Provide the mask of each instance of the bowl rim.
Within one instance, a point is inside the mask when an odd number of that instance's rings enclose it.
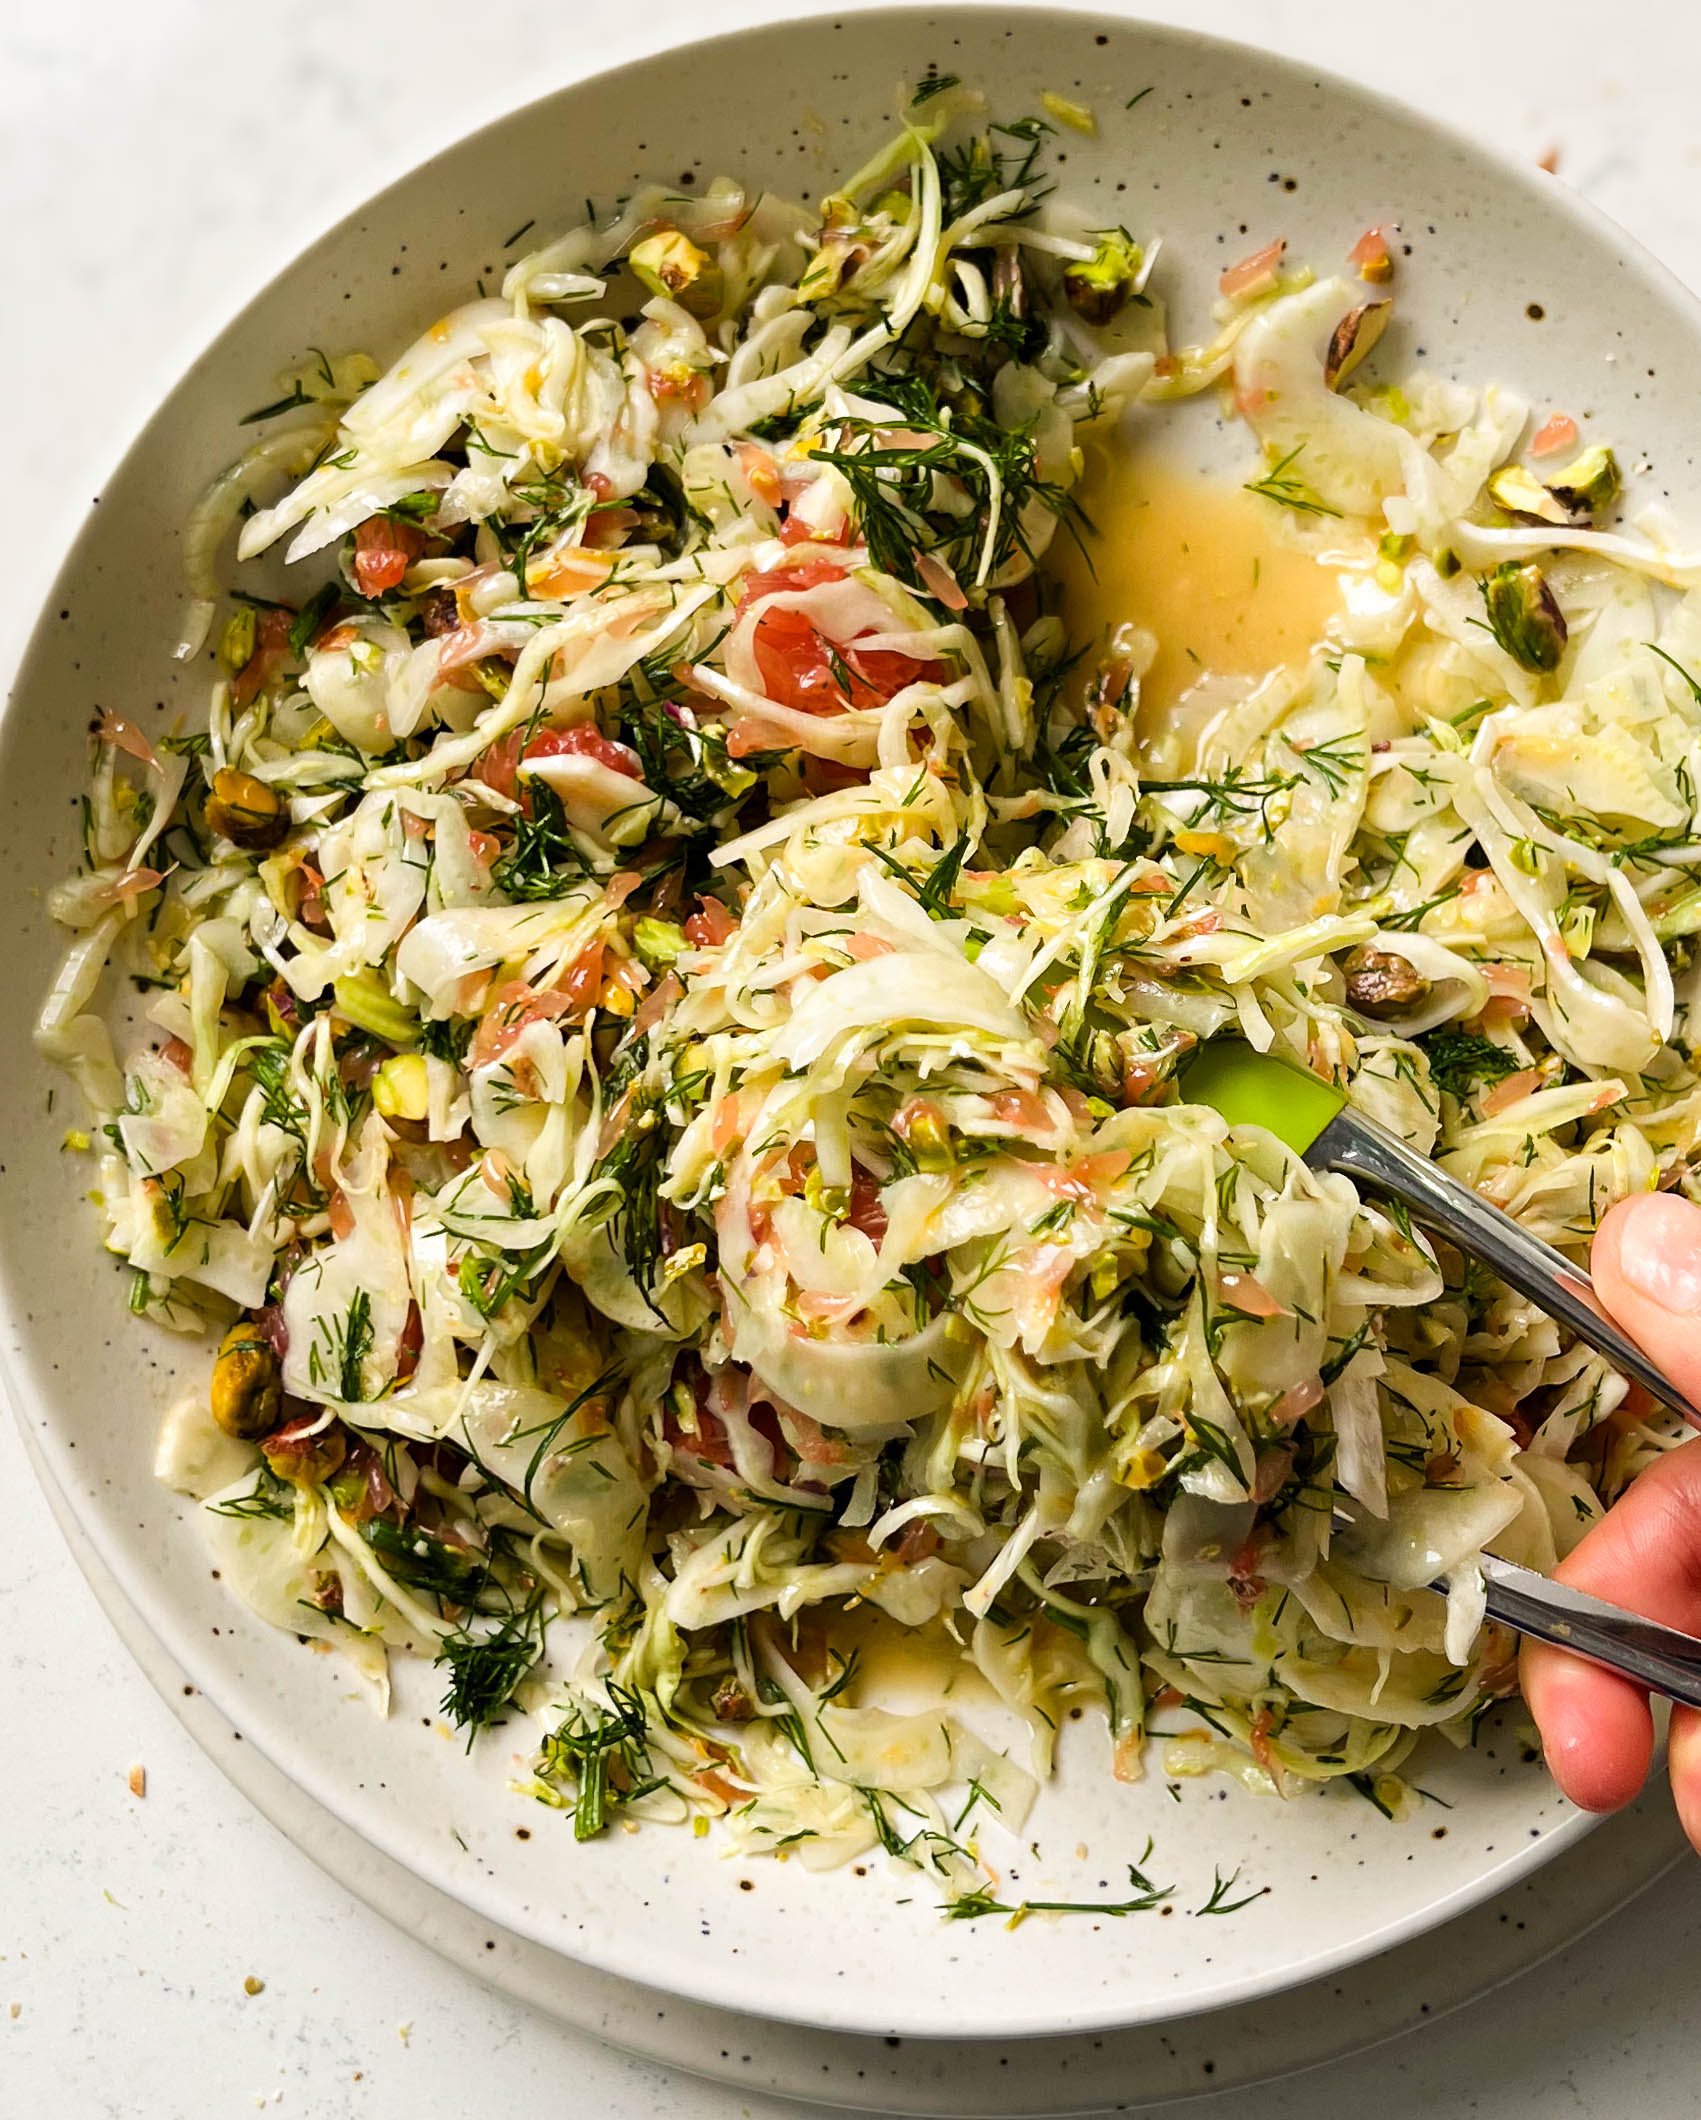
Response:
[[[101,484],[101,492],[124,473],[249,317],[301,268],[356,231],[364,217],[476,143],[487,143],[518,118],[571,93],[625,93],[630,79],[663,62],[692,58],[735,64],[740,52],[833,21],[848,27],[930,23],[944,33],[1051,17],[1114,42],[1133,35],[1160,49],[1234,59],[1347,102],[1450,152],[1462,168],[1485,167],[1541,214],[1571,220],[1596,243],[1604,242],[1701,343],[1701,296],[1609,215],[1547,173],[1519,163],[1464,128],[1326,67],[1193,27],[1048,0],[898,0],[898,4],[794,13],[748,22],[681,43],[660,42],[596,72],[574,73],[441,146],[360,200],[284,261],[229,312],[150,413],[135,428]],[[250,1725],[240,1688],[233,1698],[217,1675],[205,1686],[196,1637],[180,1620],[165,1574],[133,1564],[125,1549],[108,1550],[80,1506],[80,1486],[56,1433],[52,1394],[35,1374],[11,1321],[22,1305],[7,1253],[0,1251],[0,1394],[47,1459],[61,1493],[125,1597],[218,1709],[279,1769],[376,1848],[476,1912],[562,1955],[696,2002],[800,2024],[820,2024],[820,1997],[778,1995],[757,2005],[743,1989],[744,1970],[729,1959],[721,1977],[708,1976],[697,1959],[679,1962],[670,1986],[633,1974],[618,1952],[598,1952],[593,1935],[568,1944],[529,1908],[443,1874],[403,1832],[387,1829],[387,1815],[355,1821],[342,1809],[341,1791],[305,1757],[292,1763]],[[1470,1881],[1352,1941],[1268,1971],[1230,1981],[1171,2017],[1207,2014],[1310,1983],[1434,1929],[1509,1887],[1592,1831],[1599,1819],[1576,1810]],[[1036,2012],[1006,1993],[1000,2025],[966,2033],[911,2015],[838,2011],[835,2028],[922,2040],[1038,2038],[1162,2022],[1167,2012],[1110,2000]],[[54,609],[64,603],[96,524],[99,493],[72,537],[15,666],[0,719],[0,751],[17,740],[17,701],[46,657]]]

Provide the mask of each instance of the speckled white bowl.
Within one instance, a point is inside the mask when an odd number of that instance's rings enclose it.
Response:
[[[658,1829],[578,1847],[561,1821],[505,1791],[505,1738],[486,1739],[472,1758],[433,1729],[431,1674],[405,1677],[392,1719],[375,1723],[335,1663],[253,1622],[214,1582],[183,1505],[149,1477],[153,1427],[174,1375],[202,1373],[207,1354],[133,1327],[81,1196],[85,1166],[59,1150],[75,1097],[34,1058],[28,1022],[61,946],[41,911],[41,886],[74,866],[88,719],[108,705],[153,728],[202,712],[207,671],[171,662],[181,591],[179,528],[199,491],[241,446],[237,420],[308,345],[391,351],[503,260],[506,235],[534,219],[545,229],[649,176],[688,181],[725,169],[783,190],[820,191],[889,127],[894,83],[935,65],[986,86],[1007,115],[1050,88],[1096,107],[1100,134],[1056,143],[1061,182],[1095,219],[1167,237],[1162,283],[1184,331],[1199,326],[1221,264],[1275,234],[1327,268],[1370,222],[1400,221],[1403,351],[1467,379],[1504,378],[1613,436],[1644,493],[1694,497],[1700,485],[1687,407],[1659,381],[1694,371],[1701,330],[1695,305],[1659,267],[1564,190],[1363,91],[1252,51],[1180,32],[1070,12],[973,7],[815,17],[665,54],[557,93],[435,158],[326,236],[232,322],[161,407],[109,483],[65,565],[16,684],[0,736],[11,1007],[0,1027],[0,1270],[9,1392],[96,1549],[175,1658],[274,1764],[384,1853],[507,1930],[597,1966],[704,2002],[848,2031],[1003,2038],[1160,2021],[1310,1981],[1460,1912],[1575,1840],[1583,1826],[1507,1737],[1474,1754],[1426,1757],[1419,1780],[1451,1805],[1395,1825],[1350,1792],[1281,1806],[1219,1784],[1116,1786],[1088,1727],[1070,1733],[1062,1779],[1041,1799],[1030,1846],[986,1844],[1011,1897],[1113,1897],[1151,1835],[1150,1872],[1179,1886],[1170,1917],[941,1925],[919,1879],[727,1861],[717,1843]],[[1229,1919],[1195,1919],[1216,1871],[1270,1891]],[[1209,406],[1180,430],[1203,459],[1222,449]]]

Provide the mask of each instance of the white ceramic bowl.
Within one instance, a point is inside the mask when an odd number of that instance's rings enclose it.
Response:
[[[1161,280],[1183,335],[1199,327],[1221,266],[1276,233],[1327,270],[1369,223],[1399,220],[1402,351],[1467,380],[1505,379],[1615,439],[1642,492],[1693,496],[1700,484],[1687,412],[1666,382],[1694,366],[1701,329],[1694,304],[1662,270],[1564,190],[1365,92],[1258,53],[1180,32],[1076,13],[974,7],[815,17],[665,54],[559,92],[436,157],[327,235],[233,321],[167,399],[102,493],[43,614],[0,732],[10,1006],[0,1024],[0,1256],[9,1389],[89,1537],[170,1653],[279,1768],[381,1850],[495,1923],[589,1963],[706,2002],[845,2030],[1006,2037],[1162,2020],[1309,1980],[1416,1933],[1498,1889],[1576,1837],[1582,1826],[1508,1736],[1475,1755],[1427,1757],[1417,1779],[1449,1803],[1396,1825],[1348,1791],[1282,1806],[1221,1783],[1115,1785],[1089,1727],[1071,1732],[1063,1776],[1038,1807],[1033,1848],[987,1846],[1011,1897],[1116,1898],[1151,1835],[1150,1873],[1179,1887],[1170,1917],[941,1924],[924,1882],[879,1863],[821,1878],[781,1864],[727,1861],[717,1844],[658,1828],[578,1846],[560,1820],[504,1790],[509,1735],[484,1739],[472,1759],[432,1727],[433,1675],[407,1673],[387,1724],[358,1702],[337,1663],[261,1626],[223,1594],[180,1502],[150,1479],[153,1429],[173,1376],[203,1376],[208,1354],[135,1327],[81,1194],[86,1166],[59,1148],[76,1100],[32,1055],[28,1021],[61,947],[41,908],[42,887],[75,866],[89,718],[113,706],[152,730],[203,713],[208,670],[171,662],[182,590],[179,528],[202,487],[240,448],[239,415],[271,395],[274,373],[313,344],[390,354],[479,278],[499,275],[510,230],[563,223],[647,177],[691,181],[724,169],[778,189],[821,192],[890,128],[894,83],[936,66],[987,87],[1006,116],[1031,107],[1045,88],[1094,105],[1100,132],[1055,142],[1060,181],[1102,223],[1167,237]],[[1270,1891],[1228,1919],[1195,1917],[1216,1871]],[[1224,447],[1207,404],[1180,431],[1203,459]]]

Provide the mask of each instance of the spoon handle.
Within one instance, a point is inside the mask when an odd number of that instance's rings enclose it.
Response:
[[[1405,1204],[1417,1220],[1443,1234],[1561,1322],[1662,1403],[1701,1428],[1701,1412],[1600,1310],[1589,1275],[1468,1187],[1411,1150],[1390,1131],[1350,1109],[1329,1121],[1305,1155],[1308,1164],[1346,1174],[1370,1190],[1390,1194]]]
[[[1701,1641],[1486,1552],[1482,1557],[1489,1616],[1516,1631],[1577,1654],[1622,1673],[1660,1695],[1692,1707],[1701,1707]]]

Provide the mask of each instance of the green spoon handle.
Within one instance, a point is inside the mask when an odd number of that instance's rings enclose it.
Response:
[[[1701,1428],[1701,1413],[1602,1312],[1588,1274],[1459,1181],[1444,1174],[1377,1123],[1348,1108],[1329,1121],[1305,1155],[1311,1165],[1345,1174],[1370,1191],[1388,1194],[1404,1203],[1419,1222],[1443,1235],[1491,1268],[1501,1279],[1564,1324],[1664,1404]]]

